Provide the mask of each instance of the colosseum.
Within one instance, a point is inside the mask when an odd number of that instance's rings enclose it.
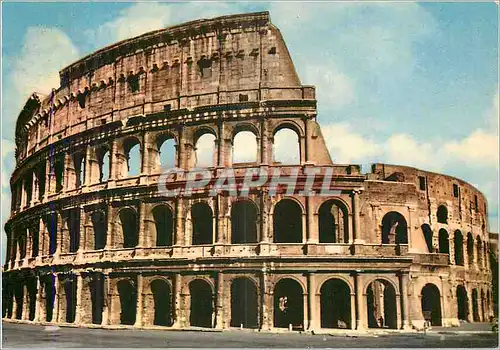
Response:
[[[12,212],[5,226],[7,250],[3,274],[3,321],[111,328],[210,329],[252,329],[266,331],[309,331],[386,329],[411,330],[430,325],[452,327],[464,320],[471,322],[486,321],[493,315],[493,308],[486,198],[478,189],[458,178],[405,166],[373,163],[370,172],[364,174],[359,165],[333,163],[318,123],[314,86],[302,85],[280,31],[271,22],[267,11],[199,20],[152,32],[108,46],[60,70],[60,86],[48,95],[33,93],[18,116],[15,133],[16,167],[11,177]],[[185,186],[189,170],[199,169],[199,142],[204,137],[214,147],[207,171],[215,177],[228,169],[234,173],[233,188],[215,188],[212,181],[191,191],[159,191],[162,178],[169,189]],[[232,191],[240,187],[249,168],[277,175],[281,182],[273,191],[268,181],[244,194]],[[293,164],[277,161],[275,140],[282,131],[293,132],[296,142],[297,161]],[[255,145],[254,153],[248,143],[237,142],[241,132],[252,137]],[[254,156],[250,161],[238,161],[234,156],[243,152]],[[328,195],[314,195],[323,185],[329,189]],[[162,175],[170,167],[187,171]],[[295,175],[297,190],[289,189]]]

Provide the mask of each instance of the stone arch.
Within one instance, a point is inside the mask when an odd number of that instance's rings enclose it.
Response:
[[[398,212],[392,211],[385,214],[382,220],[382,244],[408,244],[408,233],[407,222],[404,216]]]
[[[444,229],[443,228],[439,230],[439,253],[445,254],[449,254],[450,253],[449,246],[449,236],[448,232]]]
[[[232,164],[241,163],[252,163],[257,162],[258,158],[259,158],[258,154],[259,148],[258,142],[259,138],[259,132],[253,125],[244,123],[246,124],[239,125],[235,126],[234,132],[232,138]]]
[[[53,212],[52,213],[48,213],[43,219],[44,223],[44,225],[48,233],[49,243],[48,241],[49,251],[49,255],[53,255],[56,252],[57,248],[57,244],[58,238],[57,240],[58,230],[58,217],[57,213]]]
[[[174,222],[173,213],[170,207],[166,205],[161,204],[155,206],[152,210],[152,215],[154,220],[155,238],[155,246],[170,246],[173,244],[174,228]]]
[[[231,319],[230,323],[231,327],[258,328],[258,309],[259,305],[258,294],[258,290],[257,286],[253,280],[246,277],[239,277],[231,280]]]
[[[322,243],[349,243],[349,214],[348,209],[344,202],[334,199],[330,199],[323,202],[318,210],[318,220],[319,242]]]
[[[192,237],[192,245],[213,244],[213,213],[211,207],[204,201],[194,203],[191,207]]]
[[[45,321],[50,322],[52,321],[53,317],[54,305],[56,292],[55,294],[55,279],[56,277],[52,274],[48,274],[43,280],[43,285],[45,300]]]
[[[460,320],[468,320],[468,309],[469,311],[468,304],[469,302],[466,288],[462,285],[458,285],[456,290],[457,302],[457,318]]]
[[[77,280],[75,275],[68,275],[63,281],[63,291],[65,298],[64,302],[65,304],[65,322],[69,323],[73,323],[75,321],[77,302]]]
[[[97,148],[95,152],[98,166],[99,176],[99,182],[104,182],[109,180],[110,176],[111,158],[111,154],[110,149],[106,144]]]
[[[437,210],[437,219],[438,223],[447,224],[448,222],[448,211],[446,206],[444,205],[440,205]]]
[[[91,220],[93,229],[94,239],[94,249],[97,250],[104,249],[106,245],[107,235],[107,221],[106,214],[104,210],[94,210],[90,215]]]
[[[273,162],[276,162],[287,165],[301,164],[301,134],[298,128],[294,124],[284,123],[274,129],[272,140],[272,150]]]
[[[134,281],[127,279],[122,279],[116,283],[116,287],[118,292],[120,304],[120,324],[129,325],[135,324],[136,320],[137,290]]]
[[[303,211],[301,206],[294,200],[289,198],[285,198],[276,203],[273,209],[273,235],[275,243],[301,243],[303,238],[302,231],[302,217]]]
[[[320,288],[320,299],[321,321],[321,328],[350,328],[351,322],[351,290],[349,285],[343,280],[336,278],[330,278],[323,282]]]
[[[296,279],[288,278],[282,278],[274,285],[274,327],[281,328],[288,328],[290,324],[294,328],[303,329],[304,311],[304,304],[303,300],[304,296],[304,290],[301,284]]]
[[[92,308],[91,307],[92,320],[92,324],[102,324],[102,316],[104,308],[105,298],[105,278],[103,273],[97,272],[93,273],[89,276],[90,279],[89,284],[91,300]]]
[[[177,141],[176,137],[172,134],[168,132],[165,132],[158,135],[155,140],[156,154],[155,160],[152,165],[153,169],[157,172],[164,168],[173,168],[177,166]]]
[[[376,278],[369,283],[365,289],[367,298],[367,322],[369,328],[386,328],[397,329],[397,289],[392,281],[384,278]]]
[[[128,177],[132,176],[136,176],[140,175],[141,171],[142,159],[141,155],[143,150],[142,149],[142,145],[140,141],[137,137],[131,136],[126,138],[123,142],[123,152],[125,159],[125,165],[126,165],[124,173]]]
[[[425,223],[426,224],[421,225],[421,228],[423,233],[427,248],[429,253],[433,253],[434,252],[433,239],[433,232],[429,224]]]
[[[198,128],[193,135],[194,157],[194,167],[212,167],[217,165],[217,134],[211,127],[203,126]]]
[[[115,237],[122,243],[123,248],[132,248],[137,246],[138,242],[138,217],[137,212],[133,209],[129,207],[126,207],[119,210],[118,215],[118,222],[119,226],[116,231],[119,231],[119,237]]]
[[[463,236],[460,230],[456,230],[454,234],[454,250],[455,264],[458,265],[463,266],[464,264],[463,243]]]
[[[258,209],[253,201],[248,199],[232,202],[231,207],[231,244],[257,243],[258,239],[258,230],[257,226],[258,222]]]
[[[473,236],[471,232],[470,231],[467,235],[467,251],[468,261],[469,265],[472,265],[474,262],[474,251],[475,245]]]
[[[150,286],[153,297],[154,305],[154,318],[153,323],[154,325],[169,326],[173,325],[172,318],[172,289],[170,283],[161,278],[156,278],[150,282]]]
[[[435,284],[431,283],[427,283],[421,290],[421,306],[424,318],[429,319],[432,326],[442,326],[442,321],[441,300],[439,288]]]
[[[75,188],[80,188],[85,181],[85,172],[86,161],[85,163],[86,156],[85,151],[78,151],[73,153],[71,157],[73,164],[74,170],[74,174]]]
[[[213,303],[214,305],[213,288],[210,283],[203,279],[195,279],[189,283],[190,299],[190,326],[210,328],[213,328],[212,319],[214,310]]]

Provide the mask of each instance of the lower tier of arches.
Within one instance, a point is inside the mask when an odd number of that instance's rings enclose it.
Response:
[[[3,276],[3,318],[42,323],[89,325],[118,325],[140,327],[153,326],[179,328],[243,328],[267,330],[278,329],[300,330],[343,329],[363,330],[369,328],[398,329],[421,328],[426,323],[433,326],[457,326],[460,319],[472,322],[488,321],[493,315],[493,301],[491,297],[491,286],[487,283],[473,283],[448,280],[445,284],[438,276],[415,276],[403,271],[393,273],[379,272],[300,272],[294,273],[251,271],[158,272],[148,271],[137,272],[73,271],[66,273],[24,274],[8,274]]]

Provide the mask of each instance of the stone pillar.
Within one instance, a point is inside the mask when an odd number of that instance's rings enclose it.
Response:
[[[143,278],[142,274],[138,274],[136,279],[137,283],[137,295],[136,316],[136,320],[134,326],[135,327],[142,327],[143,323]]]
[[[44,320],[41,318],[42,314],[43,302],[43,293],[41,281],[39,276],[36,277],[36,299],[35,314],[33,322],[40,322]]]
[[[260,147],[261,153],[260,157],[261,161],[261,164],[267,165],[271,163],[272,161],[272,144],[270,141],[268,134],[268,123],[266,119],[262,117],[261,122],[261,143]]]
[[[85,153],[84,173],[82,181],[82,188],[86,187],[94,182],[92,180],[93,172],[93,163],[95,163],[95,161],[92,157],[92,149],[91,147],[87,147]]]
[[[307,292],[308,302],[308,318],[307,329],[305,325],[304,329],[311,331],[316,330],[320,328],[320,324],[318,324],[319,316],[317,311],[318,297],[316,294],[316,286],[314,273],[307,273],[307,288],[308,294]]]
[[[110,311],[112,310],[111,305],[112,307],[111,303],[112,297],[110,289],[110,280],[109,275],[105,273],[104,275],[103,273],[104,285],[104,299],[102,315],[102,325],[109,325],[111,320],[110,319]]]
[[[85,313],[88,311],[84,309],[82,301],[83,285],[83,278],[81,273],[77,273],[76,276],[77,289],[76,304],[76,308],[75,319],[74,323],[77,325],[83,323],[82,321],[85,319]]]
[[[358,189],[354,189],[356,190],[353,190],[351,195],[352,199],[352,205],[353,233],[352,235],[353,239],[353,243],[363,244],[364,243],[364,239],[360,237],[360,227],[359,208],[360,210],[359,201],[359,196],[360,190]]]
[[[260,326],[262,330],[269,330],[273,328],[274,321],[273,308],[273,292],[269,274],[266,268],[262,269],[261,282],[261,324]]]
[[[59,308],[60,298],[60,276],[58,275],[53,275],[55,276],[54,281],[54,292],[55,290],[54,296],[53,313],[51,322],[57,322],[59,319],[59,312],[60,306]]]
[[[410,329],[409,321],[408,316],[408,281],[409,277],[407,273],[402,273],[398,275],[400,288],[401,317],[403,322],[402,329],[406,329],[404,330]]]
[[[115,212],[114,208],[110,207],[108,207],[107,218],[107,229],[106,240],[106,244],[105,248],[106,250],[111,249],[114,247],[113,236],[114,238],[114,226]]]
[[[146,246],[145,228],[145,224],[144,219],[145,218],[146,206],[144,202],[140,200],[138,207],[138,219],[139,223],[138,232],[138,243],[137,247],[140,248]]]
[[[112,146],[110,151],[109,164],[109,169],[108,188],[110,188],[114,187],[119,171],[119,166],[122,164],[119,164],[119,158],[118,160],[119,155],[117,154],[118,146],[117,141],[115,138],[112,143]]]
[[[182,294],[182,274],[178,273],[174,275],[173,287],[174,299],[173,308],[174,306],[174,317],[173,328],[181,328],[185,325],[183,312],[182,297],[181,292]]]
[[[224,273],[220,271],[217,275],[217,288],[216,295],[214,295],[215,299],[216,299],[214,304],[216,305],[215,310],[215,329],[224,329],[225,327],[224,307],[225,290]]]
[[[363,278],[357,270],[353,275],[354,279],[354,283],[356,296],[355,295],[356,307],[356,330],[363,330],[367,328],[366,321],[366,296],[363,290]]]
[[[184,210],[183,201],[181,198],[177,198],[175,202],[175,226],[174,241],[174,245],[180,246],[185,245],[184,236],[185,235],[183,222],[184,218]]]

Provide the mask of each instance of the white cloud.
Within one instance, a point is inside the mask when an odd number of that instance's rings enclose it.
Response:
[[[280,130],[274,135],[273,150],[273,160],[276,162],[280,162],[283,164],[300,164],[300,153],[298,134],[294,131],[286,128]]]
[[[331,107],[336,109],[347,105],[353,101],[355,93],[354,88],[354,84],[351,78],[342,72],[332,63],[329,65],[319,65],[311,64],[307,66],[304,76],[304,81],[313,82],[316,88],[316,93],[318,101],[326,101]]]
[[[425,142],[420,142],[414,139],[411,135],[405,134],[397,134],[389,137],[384,144],[384,161],[393,164],[401,164],[429,170],[437,170],[440,166],[440,154],[438,150],[435,146]]]
[[[7,157],[14,158],[15,145],[12,141],[1,138],[1,158],[2,162],[1,169],[1,185],[2,189],[9,188],[9,181],[10,175],[12,171],[8,165],[14,162],[10,163],[6,161]]]
[[[449,142],[444,145],[444,150],[449,156],[458,161],[468,164],[483,165],[489,167],[498,168],[499,154],[498,135],[479,129],[474,131],[464,139]]]

